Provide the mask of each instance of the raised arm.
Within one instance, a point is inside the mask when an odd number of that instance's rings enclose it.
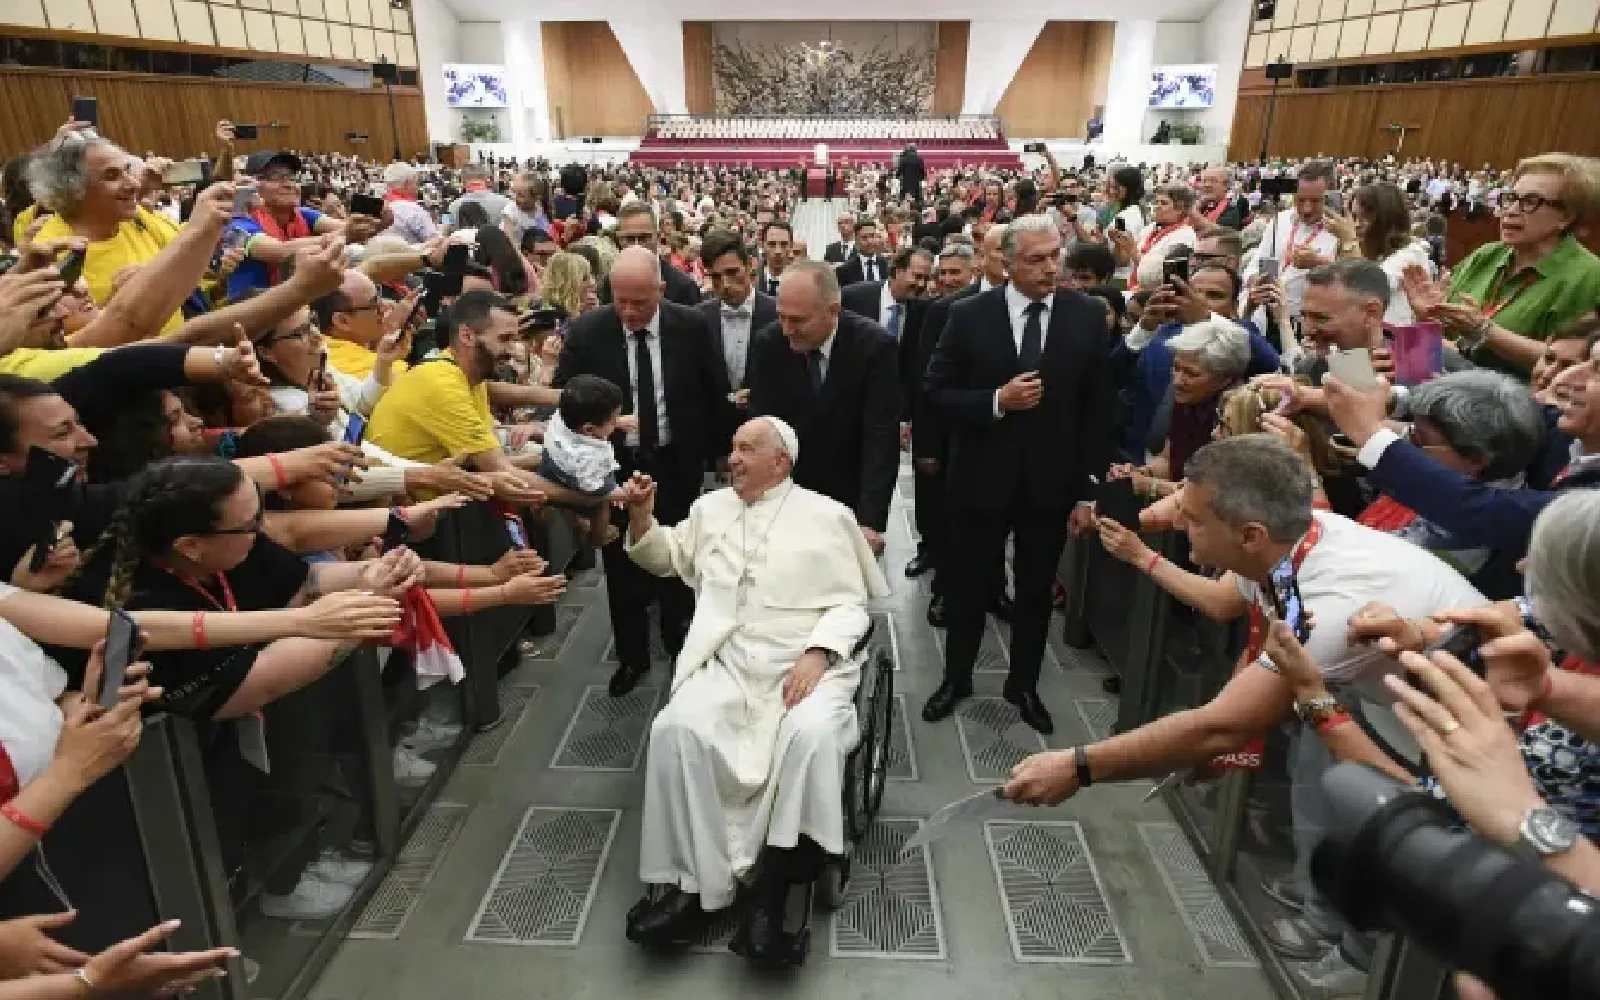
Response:
[[[343,242],[335,238],[311,248],[297,258],[294,273],[285,281],[256,296],[198,316],[183,324],[166,339],[191,344],[233,343],[237,335],[236,326],[252,333],[270,328],[313,300],[339,288],[343,280]]]

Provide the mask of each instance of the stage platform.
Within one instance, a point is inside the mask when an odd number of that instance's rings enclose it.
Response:
[[[652,166],[670,167],[681,163],[695,165],[748,165],[766,169],[786,169],[804,163],[808,168],[814,166],[814,142],[785,143],[778,140],[755,140],[748,144],[725,142],[691,145],[682,143],[656,144],[647,139],[630,156],[630,162]],[[923,148],[919,143],[919,151],[928,169],[941,169],[958,165],[980,165],[1015,169],[1022,165],[1021,157],[1002,142],[989,145],[967,144],[955,147]],[[829,143],[830,158],[836,165],[893,164],[904,147],[878,143],[855,146],[837,146]]]

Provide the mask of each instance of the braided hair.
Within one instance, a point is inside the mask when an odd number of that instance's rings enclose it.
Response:
[[[110,573],[104,597],[105,607],[123,606],[130,597],[135,573],[144,560],[166,556],[176,541],[183,536],[206,532],[217,527],[218,507],[236,491],[244,476],[240,469],[230,461],[210,456],[179,456],[151,464],[130,481],[128,495],[96,543],[85,552],[79,567],[90,565],[102,550],[112,552]]]

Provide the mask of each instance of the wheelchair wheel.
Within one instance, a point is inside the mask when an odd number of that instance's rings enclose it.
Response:
[[[887,653],[881,652],[865,667],[856,698],[857,713],[861,732],[860,741],[847,760],[844,777],[844,808],[847,841],[860,842],[881,805],[888,762],[888,743],[893,712],[892,683],[892,662]]]
[[[850,874],[851,864],[850,854],[828,859],[816,884],[817,897],[823,907],[830,911],[836,910],[842,905]]]
[[[886,654],[881,654],[877,666],[879,681],[868,707],[875,719],[874,740],[868,749],[869,756],[866,762],[864,789],[864,800],[865,828],[880,811],[887,783],[887,771],[890,761],[889,745],[893,731],[895,704],[893,696],[893,663]]]

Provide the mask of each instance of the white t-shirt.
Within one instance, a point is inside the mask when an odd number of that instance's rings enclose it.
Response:
[[[1114,219],[1121,219],[1127,232],[1136,240],[1144,230],[1146,225],[1144,216],[1141,206],[1136,203],[1127,206],[1118,212]],[[1132,278],[1133,272],[1133,264],[1119,265],[1114,273],[1114,277],[1125,282]]]
[[[20,787],[25,786],[42,772],[53,756],[63,720],[57,701],[67,686],[66,672],[30,638],[5,619],[0,618],[0,742],[10,760]],[[16,593],[18,589],[8,584],[0,584],[0,603]]]

